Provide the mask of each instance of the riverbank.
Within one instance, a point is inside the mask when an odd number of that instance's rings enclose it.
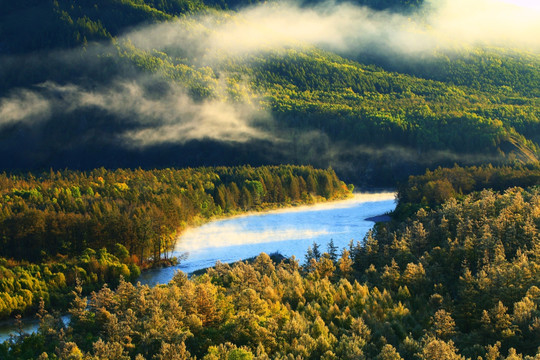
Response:
[[[0,250],[0,272],[6,281],[0,283],[0,317],[32,313],[37,309],[39,298],[44,298],[46,309],[69,305],[71,293],[78,281],[82,281],[85,294],[98,289],[106,282],[113,288],[121,277],[132,280],[140,274],[139,265],[144,268],[172,258],[171,253],[178,231],[205,218],[205,222],[224,214],[233,214],[250,210],[274,208],[265,203],[290,206],[304,202],[313,203],[319,196],[331,199],[349,196],[352,188],[343,183],[331,169],[322,170],[307,166],[280,165],[255,167],[247,166],[186,169],[135,170],[131,169],[107,170],[103,168],[82,172],[68,170],[18,176],[3,174],[0,203],[3,213],[1,220],[0,233],[4,243]]]
[[[210,222],[244,217],[264,215],[271,213],[284,213],[300,211],[321,210],[326,207],[339,208],[341,205],[346,206],[352,201],[365,202],[370,202],[384,200],[395,199],[396,192],[394,190],[386,189],[380,192],[350,193],[346,196],[328,200],[323,197],[314,197],[310,202],[298,201],[292,203],[272,204],[266,204],[257,209],[243,212],[233,212],[224,215],[220,215],[205,219],[201,218],[196,221],[185,229],[201,226]]]
[[[367,218],[364,220],[377,223],[378,222],[388,222],[392,220],[391,216],[387,214],[381,214],[383,215],[379,215],[372,217]]]
[[[235,215],[207,222],[200,226],[187,229],[182,236],[188,236],[187,240],[190,244],[189,257],[175,266],[145,270],[137,280],[146,285],[167,284],[178,270],[191,274],[198,269],[213,267],[216,261],[227,262],[243,261],[256,256],[263,252],[270,254],[278,253],[285,258],[295,257],[302,262],[307,249],[316,241],[324,250],[330,238],[338,248],[347,247],[351,239],[361,240],[366,232],[372,227],[373,223],[364,219],[391,211],[395,206],[393,192],[378,194],[355,194],[347,199],[323,202],[310,205],[288,207]],[[17,327],[12,319],[0,323],[0,342],[9,338],[9,332],[16,333]],[[36,331],[39,321],[30,317],[23,318],[25,332]],[[171,256],[178,256],[186,251],[176,248]],[[181,238],[177,245],[183,244]]]
[[[209,223],[228,219],[260,215],[275,212],[304,210],[315,206],[327,204],[339,204],[354,199],[355,195],[349,192],[347,195],[328,200],[323,197],[317,196],[310,196],[310,201],[297,201],[289,203],[273,204],[261,204],[256,209],[244,212],[233,212],[223,215],[218,215],[208,218],[197,217],[187,225],[184,229],[179,229],[177,238],[180,238],[187,232]],[[140,265],[141,275],[144,279],[144,274],[158,273],[164,269],[170,268],[173,269],[177,268],[179,264],[185,260],[186,253],[174,253],[174,250],[168,254],[168,258],[162,259],[158,262],[148,262]],[[16,320],[12,317],[2,319],[0,323],[0,334],[4,328],[4,339],[7,339],[5,332],[9,329],[17,329]],[[25,327],[37,328],[38,322],[30,314],[26,314],[21,320]],[[65,311],[68,306],[68,301],[62,308],[56,310]]]
[[[199,216],[192,218],[190,223],[177,230],[176,248],[178,240],[187,232],[205,225],[212,222],[245,217],[263,215],[273,213],[285,213],[295,211],[305,211],[309,209],[316,209],[328,205],[335,207],[352,200],[369,199],[375,202],[378,196],[396,193],[388,191],[383,193],[347,193],[343,196],[339,196],[332,199],[327,199],[323,197],[310,195],[310,201],[303,201],[299,200],[292,202],[278,203],[265,203],[258,205],[255,209],[251,209],[247,211],[235,211],[206,218]],[[169,259],[163,259],[159,263],[149,264],[151,266],[141,267],[141,274],[145,272],[178,265],[183,260],[184,254],[177,254],[177,256],[173,256]]]
[[[262,252],[269,254],[277,252],[286,257],[294,256],[302,262],[308,249],[315,242],[324,250],[331,239],[339,249],[348,247],[351,240],[361,241],[368,230],[373,227],[373,222],[365,219],[390,212],[395,208],[395,193],[388,192],[380,194],[356,194],[345,201],[335,201],[307,206],[288,208],[231,217],[206,223],[200,226],[186,229],[178,240],[173,255],[187,254],[187,259],[175,267],[144,271],[138,279],[142,283],[152,286],[158,283],[165,284],[173,277],[175,272],[179,270],[189,274],[197,270],[213,266],[216,261],[231,263],[256,256]]]

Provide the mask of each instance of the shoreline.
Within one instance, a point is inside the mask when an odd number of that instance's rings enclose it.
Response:
[[[201,218],[197,219],[191,224],[180,230],[176,238],[177,242],[172,252],[179,251],[183,249],[178,249],[179,241],[184,234],[191,230],[202,226],[212,222],[216,222],[233,219],[254,216],[265,216],[271,214],[275,214],[290,213],[300,211],[316,211],[323,210],[327,207],[333,209],[341,207],[345,208],[353,206],[358,203],[379,201],[384,200],[395,200],[396,191],[389,190],[385,190],[380,192],[368,192],[358,193],[354,192],[345,198],[339,198],[330,200],[318,201],[315,200],[313,203],[302,203],[281,205],[264,207],[258,210],[252,210],[244,212],[218,216],[206,219]],[[141,273],[150,270],[157,269],[153,267],[141,269]],[[373,217],[374,219],[384,214]],[[368,219],[363,220],[372,221]]]
[[[263,206],[258,210],[252,210],[244,212],[233,213],[213,217],[206,219],[199,218],[195,220],[193,224],[187,225],[181,232],[190,228],[201,226],[209,222],[218,221],[251,216],[263,216],[267,214],[284,213],[299,211],[315,211],[320,210],[330,205],[334,208],[338,204],[348,205],[349,203],[354,204],[364,202],[373,202],[383,200],[395,200],[396,191],[390,190],[384,190],[386,191],[376,192],[351,193],[348,197],[322,201],[316,199],[311,203],[300,202],[281,205],[267,206]],[[178,238],[183,234],[179,233]]]
[[[323,209],[326,207],[331,208],[341,207],[342,208],[347,208],[359,203],[394,199],[395,192],[386,191],[388,192],[370,193],[353,193],[345,198],[341,198],[323,201],[319,200],[310,204],[303,203],[299,204],[289,204],[264,208],[244,213],[230,214],[223,216],[219,216],[208,219],[198,219],[191,224],[185,227],[179,232],[178,239],[191,229],[196,228],[211,222],[251,216],[263,216],[268,214],[283,213],[288,213],[298,211],[315,211]],[[39,324],[39,320],[31,315],[21,317],[23,327],[28,334],[32,332],[28,327],[32,328]],[[141,274],[157,271],[166,268],[174,268],[177,264],[172,263],[163,263],[157,264],[153,267],[141,269]],[[11,333],[17,334],[17,329],[16,320],[13,318],[7,318],[0,321],[0,328],[11,328]],[[368,218],[363,220],[371,221],[385,214]],[[188,274],[190,276],[202,271],[197,270]],[[243,261],[249,260],[249,258],[238,260]],[[136,284],[138,280],[136,280],[132,283]],[[176,246],[180,244],[179,240]],[[169,258],[169,261],[173,259]]]
[[[383,223],[390,222],[392,219],[390,215],[388,214],[382,214],[375,216],[366,218],[363,220],[374,222],[374,223],[383,222]]]
[[[191,230],[202,226],[212,222],[216,222],[239,218],[254,216],[265,216],[271,214],[276,214],[289,213],[299,211],[315,211],[322,210],[326,207],[336,208],[336,206],[346,208],[358,203],[367,202],[372,202],[384,200],[395,200],[396,190],[392,189],[376,189],[379,191],[367,192],[357,192],[349,193],[348,197],[343,197],[330,200],[321,200],[321,198],[313,198],[313,203],[307,203],[303,202],[283,204],[275,204],[272,206],[266,206],[262,205],[258,210],[252,210],[245,212],[231,213],[212,217],[207,219],[203,218],[199,218],[193,219],[192,223],[188,224],[183,228],[179,230],[176,238],[177,242],[171,252],[180,252],[183,250],[178,248],[181,237]],[[150,271],[167,267],[175,266],[177,264],[172,264],[169,266],[158,265],[141,269],[141,274]],[[386,215],[382,214],[371,218],[363,219],[368,221]]]
[[[297,211],[302,211],[308,208],[318,206],[323,206],[326,204],[333,204],[350,201],[355,199],[356,195],[368,195],[374,193],[354,193],[349,193],[344,197],[328,200],[320,200],[325,198],[312,196],[311,203],[300,201],[291,203],[273,204],[260,204],[257,209],[246,211],[241,211],[219,215],[216,215],[209,218],[205,218],[198,216],[194,217],[189,223],[185,224],[185,227],[177,229],[177,234],[176,239],[177,241],[189,230],[200,227],[214,221],[220,221],[251,216],[263,216],[272,213],[282,213]],[[140,265],[141,274],[145,272],[177,265],[177,263],[172,263],[166,266],[161,262],[147,267],[141,267]],[[177,251],[176,247],[177,243],[176,242],[175,248],[171,250],[171,253]]]

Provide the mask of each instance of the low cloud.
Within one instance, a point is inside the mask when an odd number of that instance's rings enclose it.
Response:
[[[252,140],[276,140],[272,135],[264,130],[262,126],[270,121],[269,115],[249,102],[230,103],[219,99],[194,100],[183,87],[173,84],[163,84],[159,94],[154,93],[145,88],[146,84],[154,85],[159,79],[147,78],[142,82],[122,80],[116,81],[106,86],[90,89],[74,85],[61,85],[49,82],[41,84],[33,90],[17,90],[0,102],[0,127],[10,124],[19,123],[30,125],[51,119],[54,115],[70,113],[80,110],[91,109],[114,116],[127,125],[131,129],[116,135],[129,147],[143,147],[168,143],[184,143],[191,140],[200,140],[207,139],[228,142],[244,142]]]
[[[540,49],[540,28],[540,11],[495,0],[430,0],[418,12],[406,15],[387,11],[377,11],[347,3],[325,2],[315,6],[302,6],[293,2],[266,3],[242,9],[237,13],[213,13],[141,29],[124,35],[137,46],[148,49],[173,50],[202,62],[211,63],[228,56],[241,56],[267,50],[277,50],[286,47],[316,46],[336,51],[357,53],[375,47],[392,53],[415,54],[436,50],[453,49],[465,46],[506,46],[535,51]]]
[[[376,11],[346,3],[326,2],[309,8],[291,2],[267,3],[232,12],[214,12],[156,25],[143,27],[120,36],[119,43],[130,42],[141,49],[162,51],[195,67],[225,63],[233,58],[293,47],[315,46],[346,53],[356,53],[376,48],[389,53],[416,54],[473,45],[508,46],[540,51],[540,26],[538,11],[495,0],[434,0],[427,2],[423,9],[413,14],[406,15],[385,11]],[[317,132],[304,132],[296,139],[289,136],[286,129],[278,133],[268,112],[262,111],[255,97],[233,101],[219,92],[226,92],[226,86],[218,84],[227,74],[218,75],[216,95],[202,100],[195,99],[183,85],[154,76],[143,75],[141,71],[130,68],[126,73],[118,74],[116,81],[91,86],[78,84],[61,85],[51,82],[46,82],[31,88],[15,90],[0,100],[0,128],[17,123],[30,125],[48,120],[57,115],[93,108],[114,116],[127,125],[125,130],[116,135],[126,147],[142,148],[167,143],[182,143],[192,140],[208,139],[229,142],[244,142],[260,140],[283,144],[285,139],[296,147],[292,152],[299,162],[326,162],[337,167],[351,166],[345,156],[396,156],[400,159],[419,160],[418,153],[412,150],[389,146],[377,148],[336,144],[325,135]],[[91,66],[94,72],[100,67],[97,53],[117,54],[116,50],[106,45],[91,45],[84,51],[90,59],[80,59],[81,53],[71,56],[68,51],[57,56],[55,66],[78,58],[77,66]],[[429,160],[462,160],[464,155],[445,152],[435,152],[430,155]]]
[[[51,103],[37,92],[25,89],[21,89],[14,92],[9,96],[0,100],[0,129],[4,126],[22,122],[25,123],[30,123],[44,119],[45,119],[50,115],[51,109]]]
[[[338,231],[322,223],[314,229],[312,224],[308,227],[304,227],[299,223],[293,226],[276,221],[278,214],[291,213],[300,213],[304,216],[311,212],[321,212],[356,207],[362,204],[377,201],[384,201],[395,202],[396,192],[380,192],[378,193],[369,193],[357,194],[351,199],[335,202],[302,207],[276,210],[263,213],[253,213],[221,221],[217,221],[195,228],[189,228],[179,236],[175,252],[194,252],[211,248],[220,248],[243,245],[270,243],[282,241],[320,239],[322,237],[328,238],[351,231],[346,227]],[[253,216],[264,218],[259,221]]]
[[[108,89],[104,91],[86,92],[81,93],[81,106],[94,106],[116,116],[127,118],[132,122],[138,123],[140,127],[126,132],[121,135],[127,146],[134,147],[143,147],[168,143],[184,143],[191,140],[200,140],[207,139],[228,142],[246,142],[252,140],[273,140],[272,136],[257,125],[270,119],[268,114],[258,109],[253,104],[245,102],[233,103],[217,99],[207,99],[196,102],[181,86],[171,85],[158,97],[148,95],[141,86],[133,82],[122,82],[115,85],[113,89]]]
[[[330,235],[330,231],[323,229],[315,229],[317,230],[290,228],[288,229],[254,230],[249,230],[238,224],[224,224],[218,223],[206,225],[196,229],[187,230],[182,236],[175,250],[181,252],[189,252],[201,249],[252,244],[257,244],[282,241],[313,239],[321,236]]]
[[[367,160],[384,165],[396,165],[405,162],[428,166],[435,163],[451,163],[455,162],[467,164],[488,163],[497,163],[503,160],[502,154],[490,153],[476,153],[458,152],[447,150],[428,149],[421,151],[412,147],[398,144],[386,144],[382,143],[378,146],[373,145],[353,144],[349,141],[333,141],[326,133],[316,130],[307,130],[295,135],[281,133],[280,138],[287,139],[288,145],[281,148],[283,158],[291,158],[299,163],[312,164],[318,167],[325,167],[330,166],[342,173],[353,173],[358,170],[357,162]]]

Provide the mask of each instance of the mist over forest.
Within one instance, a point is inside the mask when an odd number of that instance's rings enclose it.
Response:
[[[0,345],[0,359],[219,359],[540,360],[540,9],[539,5],[525,0],[27,0],[0,2],[0,320],[37,316],[38,332],[13,336]],[[170,283],[150,288],[136,283],[142,271],[177,265],[182,260],[171,255],[182,232],[218,218],[285,207],[289,208],[351,198],[354,190],[396,189],[396,209],[365,236],[343,249],[313,243],[302,260],[267,254],[233,264],[219,264],[193,276],[178,272]],[[267,241],[273,233],[240,240],[234,233],[216,235],[209,243],[242,245]],[[282,237],[312,231],[298,228]],[[67,325],[59,316],[69,313]]]
[[[411,174],[438,165],[523,162],[537,161],[538,122],[539,46],[537,13],[527,8],[497,1],[377,2],[326,2],[212,3],[181,1],[158,2],[100,1],[94,5],[64,1],[50,3],[28,1],[15,5],[4,3],[0,64],[0,131],[3,169],[17,171],[74,168],[83,170],[103,166],[111,168],[293,163],[335,168],[344,178],[361,185],[391,185]]]

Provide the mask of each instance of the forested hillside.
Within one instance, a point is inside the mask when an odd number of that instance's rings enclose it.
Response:
[[[89,42],[110,39],[135,26],[171,20],[178,16],[199,12],[212,8],[233,9],[248,5],[259,3],[261,1],[241,0],[115,0],[99,0],[89,1],[57,0],[53,1],[25,0],[15,2],[7,0],[1,0],[0,5],[2,12],[0,18],[2,25],[0,32],[1,44],[0,53],[24,53],[39,50],[65,48],[81,45],[85,45]],[[357,4],[369,6],[379,9],[394,8],[398,9],[413,8],[422,2],[418,0],[390,0],[386,1],[360,0]],[[313,1],[307,0],[306,5]]]
[[[352,49],[353,45],[335,45],[355,38],[354,26],[335,40],[306,37],[302,29],[291,28],[290,33],[281,33],[273,22],[297,12],[300,24],[312,25],[310,15],[321,19],[315,23],[333,22],[349,9],[370,21],[387,15],[394,22],[412,15],[420,23],[431,11],[415,1],[359,2],[375,9],[392,8],[387,13],[339,3],[333,8],[326,4],[307,3],[298,8],[281,2],[242,8],[242,4],[187,1],[127,1],[107,0],[76,2],[64,1],[3,2],[0,51],[0,151],[7,155],[0,159],[1,169],[43,171],[50,168],[143,167],[296,163],[335,168],[344,178],[363,185],[392,185],[409,175],[437,165],[536,162],[540,135],[539,118],[540,60],[538,52],[487,45],[428,49],[416,55],[405,53],[374,38],[358,38],[363,47]],[[239,35],[254,32],[252,39]]]
[[[168,169],[149,171],[120,169],[112,172],[101,168],[88,173],[69,171],[47,173],[36,176],[0,175],[0,318],[35,311],[41,297],[47,306],[66,308],[77,279],[83,283],[86,291],[99,289],[105,282],[114,287],[122,275],[125,280],[135,280],[140,273],[140,269],[155,265],[169,265],[177,261],[169,256],[175,246],[178,236],[186,227],[214,217],[301,203],[342,198],[350,195],[350,189],[338,179],[333,170],[317,170],[310,167],[283,166],[254,168],[246,166],[231,168]]]
[[[540,168],[537,164],[525,166],[511,166],[495,167],[490,164],[465,168],[456,165],[452,168],[438,168],[432,171],[428,170],[423,175],[411,176],[408,181],[400,184],[398,188],[398,194],[399,204],[394,215],[399,216],[409,215],[422,207],[430,207],[441,203],[451,198],[460,198],[472,192],[477,192],[483,189],[492,189],[498,191],[513,187],[528,188],[540,184]]]
[[[119,0],[77,1],[69,0],[51,1],[29,0],[17,1],[1,0],[0,7],[2,9],[0,34],[2,41],[0,53],[9,54],[13,53],[18,54],[48,49],[67,48],[86,44],[92,41],[110,39],[129,28],[140,24],[171,20],[178,15],[203,9],[205,5],[201,2],[189,0],[162,0],[158,1],[128,0]]]
[[[40,332],[11,344],[5,343],[0,351],[4,358],[35,358],[45,352],[51,357],[97,359],[188,359],[192,358],[215,359],[476,359],[538,359],[539,353],[540,286],[539,241],[538,232],[540,201],[537,187],[527,189],[512,187],[500,191],[484,190],[422,208],[403,221],[378,224],[362,242],[354,243],[339,253],[329,245],[327,253],[309,252],[306,264],[301,266],[296,258],[276,264],[264,253],[251,263],[243,262],[232,265],[219,264],[203,275],[189,279],[179,272],[168,285],[153,288],[122,282],[115,291],[105,288],[86,299],[78,293],[70,310],[73,319],[67,328],[42,310]],[[504,173],[519,179],[528,170],[518,169],[514,175],[507,168],[483,172]],[[478,169],[448,169],[447,174],[468,172],[474,174]]]
[[[39,332],[0,344],[0,359],[412,359],[539,360],[540,333],[540,196],[538,192],[540,144],[540,52],[538,11],[498,1],[359,0],[355,1],[161,0],[0,0],[0,154],[0,242],[0,318],[37,312],[41,322]],[[293,258],[276,264],[264,253],[251,262],[217,266],[192,279],[179,272],[170,284],[151,288],[131,283],[145,267],[174,264],[170,254],[179,231],[217,216],[349,196],[352,189],[338,178],[366,187],[398,186],[399,204],[391,222],[382,224],[340,254],[331,245],[323,255],[311,248],[304,264]],[[65,326],[54,310],[69,309],[72,321]]]

